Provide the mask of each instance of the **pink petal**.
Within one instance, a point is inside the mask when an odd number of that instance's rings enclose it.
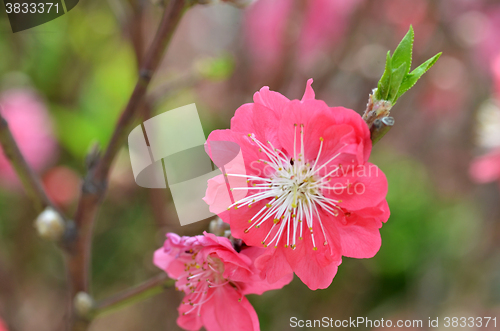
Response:
[[[303,96],[301,101],[310,100],[314,100],[315,98],[315,93],[311,86],[313,82],[313,81],[312,77],[311,79],[308,79],[304,95]]]
[[[342,255],[354,258],[371,258],[379,251],[381,244],[380,228],[382,223],[379,217],[371,216],[369,215],[374,208],[368,208],[358,213],[353,213],[347,217],[348,223],[344,225],[339,225],[338,230],[340,234],[342,250]]]
[[[329,114],[329,108],[323,101],[317,100],[306,100],[302,102],[297,100],[294,100],[290,102],[285,111],[286,115],[281,118],[278,134],[281,144],[290,156],[294,156],[294,140],[295,142],[295,151],[298,157],[301,146],[301,131],[303,128],[304,138],[305,155],[307,159],[313,159],[316,157],[320,143],[319,139],[330,124],[334,124]]]
[[[245,134],[256,131],[253,123],[253,111],[254,103],[248,103],[241,106],[236,110],[235,114],[231,120],[231,130],[235,132],[239,132]]]
[[[336,173],[341,177],[332,177],[331,184],[332,190],[325,190],[324,194],[328,197],[341,201],[337,204],[343,208],[351,211],[377,205],[386,198],[388,188],[388,184],[384,173],[376,166],[370,163],[363,165],[345,165]]]
[[[265,86],[260,89],[260,91],[256,92],[253,97],[254,103],[262,105],[269,109],[280,119],[283,115],[284,110],[290,101],[290,100],[281,94],[277,92],[269,90],[269,87]]]
[[[237,290],[230,286],[223,286],[216,289],[214,296],[210,301],[204,304],[204,309],[202,313],[203,324],[207,331],[232,331],[236,330],[247,331],[259,331],[259,323],[257,315],[254,309],[245,297]]]
[[[271,284],[278,282],[293,272],[286,258],[281,249],[268,248],[265,254],[256,259],[255,264],[256,267],[261,270]]]
[[[257,294],[259,295],[269,290],[279,289],[288,284],[292,281],[293,277],[293,273],[286,275],[274,283],[270,283],[267,278],[262,278],[260,271],[256,269],[255,272],[250,275],[251,278],[244,280],[247,281],[243,283],[242,282],[240,286],[243,294]],[[248,247],[243,249],[240,253],[240,255],[245,255],[249,257],[252,261],[252,265],[254,265],[254,261],[264,254],[265,254],[266,250],[267,249],[255,247]]]

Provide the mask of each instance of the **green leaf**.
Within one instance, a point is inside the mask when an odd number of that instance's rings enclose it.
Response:
[[[393,106],[399,98],[414,85],[424,73],[430,69],[439,58],[441,54],[441,52],[421,65],[410,73],[412,61],[412,57],[414,38],[414,31],[411,25],[409,30],[399,44],[391,57],[390,51],[387,54],[387,58],[384,72],[379,82],[374,97],[377,100],[385,100],[390,102]]]
[[[409,74],[406,76],[401,84],[396,100],[412,87],[413,87],[423,74],[427,72],[437,61],[440,57],[442,53],[438,53],[433,57],[425,62],[421,65],[415,69]]]
[[[405,65],[404,75],[409,73],[412,61],[412,56],[414,37],[414,31],[411,24],[409,30],[400,43],[396,49],[392,57],[392,68],[398,68],[402,65]]]
[[[217,58],[208,58],[200,60],[196,64],[196,68],[198,71],[204,78],[216,81],[219,81],[227,79],[233,74],[234,70],[235,64],[234,60],[232,56],[227,55]]]
[[[406,68],[405,64],[401,64],[398,68],[392,71],[390,83],[388,96],[386,100],[390,101],[393,105],[395,104],[398,96],[398,92],[403,81],[406,75]]]
[[[391,80],[392,67],[390,51],[388,51],[387,54],[385,69],[383,74],[378,84],[376,95],[377,100],[385,100],[388,96],[390,80]]]

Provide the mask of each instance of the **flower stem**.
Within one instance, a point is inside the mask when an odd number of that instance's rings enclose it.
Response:
[[[97,303],[95,308],[94,317],[99,317],[111,313],[124,307],[151,297],[163,292],[167,288],[172,287],[175,281],[168,278],[166,274],[162,273],[139,285],[123,291],[112,296]]]

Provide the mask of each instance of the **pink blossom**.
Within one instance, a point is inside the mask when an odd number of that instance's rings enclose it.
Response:
[[[2,115],[8,123],[13,135],[17,142],[20,149],[27,161],[35,170],[40,171],[54,158],[56,151],[56,145],[52,133],[51,124],[47,110],[43,104],[32,91],[23,89],[14,89],[3,92],[0,96],[0,111]],[[16,175],[9,162],[5,157],[0,146],[0,177],[6,184],[12,184],[17,182]]]
[[[154,257],[154,263],[176,281],[176,288],[186,294],[182,303],[178,309],[180,315],[177,321],[178,325],[187,330],[198,330],[203,326],[209,331],[228,330],[256,331],[260,329],[257,314],[244,295],[251,294],[261,294],[268,290],[281,288],[292,280],[292,274],[287,275],[273,284],[269,283],[254,266],[254,262],[265,250],[254,247],[245,247],[240,253],[236,252],[231,243],[227,238],[204,232],[204,236],[186,237],[181,237],[173,233],[168,233],[164,246],[156,251]]]
[[[339,0],[317,0],[304,2],[294,6],[297,2],[286,0],[261,0],[256,2],[246,10],[244,24],[245,39],[255,64],[255,69],[260,73],[265,73],[278,67],[286,57],[290,57],[290,47],[297,49],[297,59],[303,67],[311,63],[323,53],[328,52],[341,38],[344,32],[351,13],[362,0],[353,0],[349,1]],[[295,27],[300,24],[300,28]],[[294,35],[293,31],[298,31]]]
[[[470,170],[470,174],[473,180],[478,183],[486,183],[495,181],[499,181],[500,185],[500,149],[497,149],[485,155],[479,157],[474,160],[471,165]]]
[[[381,240],[379,229],[389,216],[389,210],[385,199],[387,191],[387,181],[384,174],[374,165],[367,162],[372,148],[368,126],[356,112],[342,107],[329,108],[322,100],[316,100],[310,79],[302,100],[289,100],[284,96],[265,87],[254,95],[254,103],[244,105],[237,109],[229,130],[218,130],[211,133],[207,141],[206,150],[216,164],[221,163],[214,159],[213,147],[219,142],[231,142],[239,144],[245,165],[225,167],[226,177],[222,175],[209,180],[205,200],[210,206],[210,210],[216,213],[230,225],[233,236],[241,238],[247,245],[265,247],[267,252],[256,260],[256,264],[267,276],[270,282],[276,281],[292,271],[311,289],[326,288],[332,283],[342,256],[358,258],[373,257],[380,248]],[[229,195],[226,186],[231,187]]]

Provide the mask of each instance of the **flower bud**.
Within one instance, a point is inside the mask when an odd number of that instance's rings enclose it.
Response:
[[[55,241],[61,239],[65,229],[65,224],[63,219],[59,213],[50,207],[47,207],[37,218],[35,221],[35,227],[38,233],[43,239]]]
[[[93,299],[88,293],[84,292],[78,292],[75,297],[74,300],[74,305],[75,309],[78,314],[79,315],[83,317],[87,316],[91,313],[94,308],[94,301]]]

